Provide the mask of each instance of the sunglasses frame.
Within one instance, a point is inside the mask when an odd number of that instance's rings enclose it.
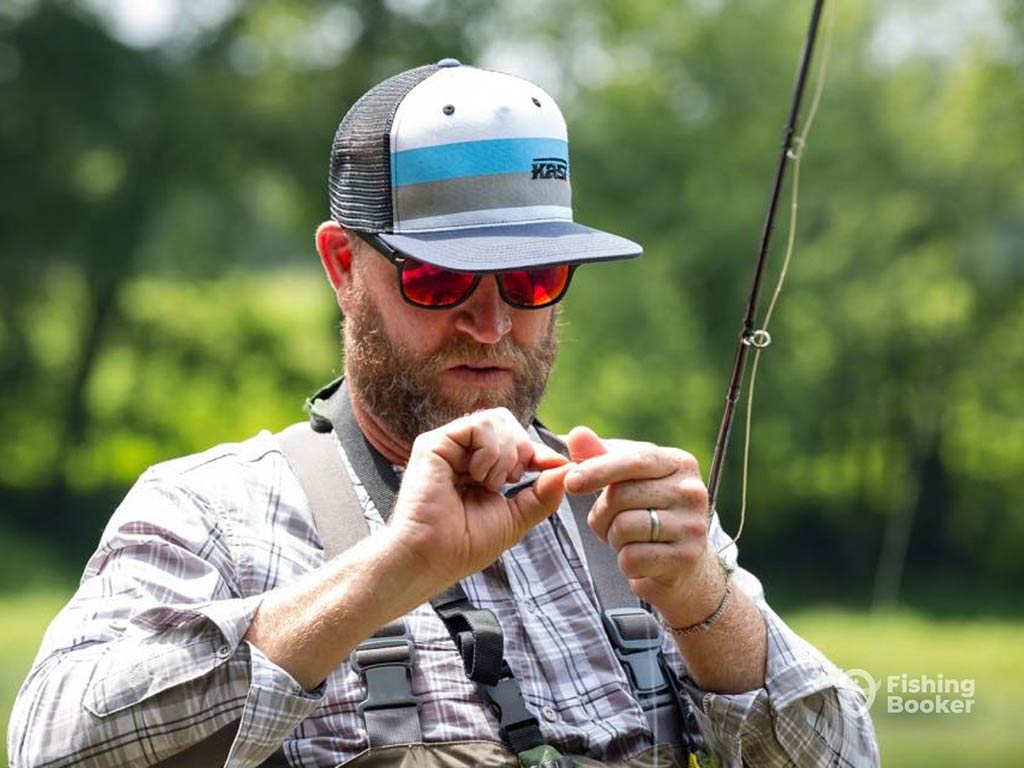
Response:
[[[510,300],[500,279],[496,278],[504,272],[485,272],[475,273],[438,267],[454,273],[471,274],[475,277],[463,297],[454,303],[441,305],[427,305],[413,301],[406,293],[403,283],[403,273],[405,266],[410,260],[421,261],[406,256],[386,243],[376,233],[358,232],[358,236],[384,258],[396,267],[396,273],[399,292],[405,302],[417,308],[431,310],[446,310],[459,306],[470,298],[484,276],[495,275],[501,298],[505,303],[514,308],[524,310],[535,310],[547,308],[555,305],[561,301],[567,293],[578,264],[568,263],[569,272],[561,292],[556,299],[542,305],[524,305]],[[519,270],[508,270],[505,272],[531,271],[527,268]],[[546,266],[561,266],[559,263]]]

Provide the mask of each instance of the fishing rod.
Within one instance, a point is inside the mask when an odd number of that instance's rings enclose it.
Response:
[[[740,391],[750,350],[763,350],[770,345],[771,339],[766,327],[755,329],[754,321],[783,185],[789,161],[796,158],[802,147],[794,139],[820,21],[824,0],[815,0],[794,85],[793,94],[756,258],[752,282],[745,313],[740,330],[723,414],[715,444],[707,485],[710,511],[714,511],[720,485],[721,475]]]

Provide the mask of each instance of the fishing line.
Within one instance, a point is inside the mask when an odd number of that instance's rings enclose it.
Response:
[[[815,75],[815,87],[805,123],[801,132],[793,141],[788,153],[794,165],[791,179],[791,201],[786,250],[773,293],[759,330],[753,333],[751,343],[754,351],[747,391],[742,469],[741,474],[741,497],[740,520],[736,535],[720,549],[720,553],[739,540],[744,528],[746,518],[749,478],[752,414],[758,366],[762,350],[772,341],[767,329],[785,283],[795,246],[798,216],[800,170],[807,139],[822,99],[828,64],[831,54],[833,33],[836,14],[835,1],[828,5],[823,49]]]

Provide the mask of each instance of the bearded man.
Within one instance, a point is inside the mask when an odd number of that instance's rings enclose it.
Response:
[[[553,98],[531,82],[445,60],[391,77],[361,97],[340,124],[330,156],[330,219],[317,230],[316,246],[344,318],[345,375],[311,399],[311,422],[153,467],[142,477],[113,516],[75,596],[53,623],[18,700],[10,729],[10,753],[16,766],[225,765],[229,766],[454,765],[874,765],[879,760],[873,730],[858,688],[770,611],[757,579],[736,565],[736,550],[717,524],[695,458],[678,448],[602,438],[579,426],[562,443],[534,421],[556,353],[556,308],[581,264],[641,255],[635,242],[572,222],[566,125]]]

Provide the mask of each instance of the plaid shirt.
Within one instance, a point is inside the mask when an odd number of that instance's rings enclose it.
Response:
[[[243,638],[264,593],[323,565],[323,552],[304,493],[270,432],[253,438],[154,466],[141,477],[112,517],[72,599],[53,621],[15,704],[7,745],[13,766],[132,766],[156,763],[239,719],[239,731],[226,764],[234,768],[256,766],[281,744],[292,766],[326,768],[349,760],[369,747],[357,706],[365,698],[365,688],[347,661],[310,693]],[[585,754],[600,760],[620,759],[652,746],[652,733],[604,633],[571,511],[565,503],[559,513],[531,531],[491,567],[462,581],[471,601],[496,613],[504,632],[506,656],[547,740],[565,753]],[[766,687],[735,696],[689,689],[710,748],[729,766],[857,766],[878,764],[876,738],[859,689],[815,649],[791,631],[766,604],[758,579],[740,568],[733,578],[758,604],[769,630]],[[428,604],[406,616],[416,651],[412,685],[422,704],[421,725],[424,742],[499,741],[496,722],[469,681],[447,631]],[[372,532],[383,523],[356,479],[356,489]],[[664,652],[680,675],[686,670],[674,644],[667,638]],[[711,545],[729,544],[715,519]],[[725,555],[735,561],[735,545]]]

